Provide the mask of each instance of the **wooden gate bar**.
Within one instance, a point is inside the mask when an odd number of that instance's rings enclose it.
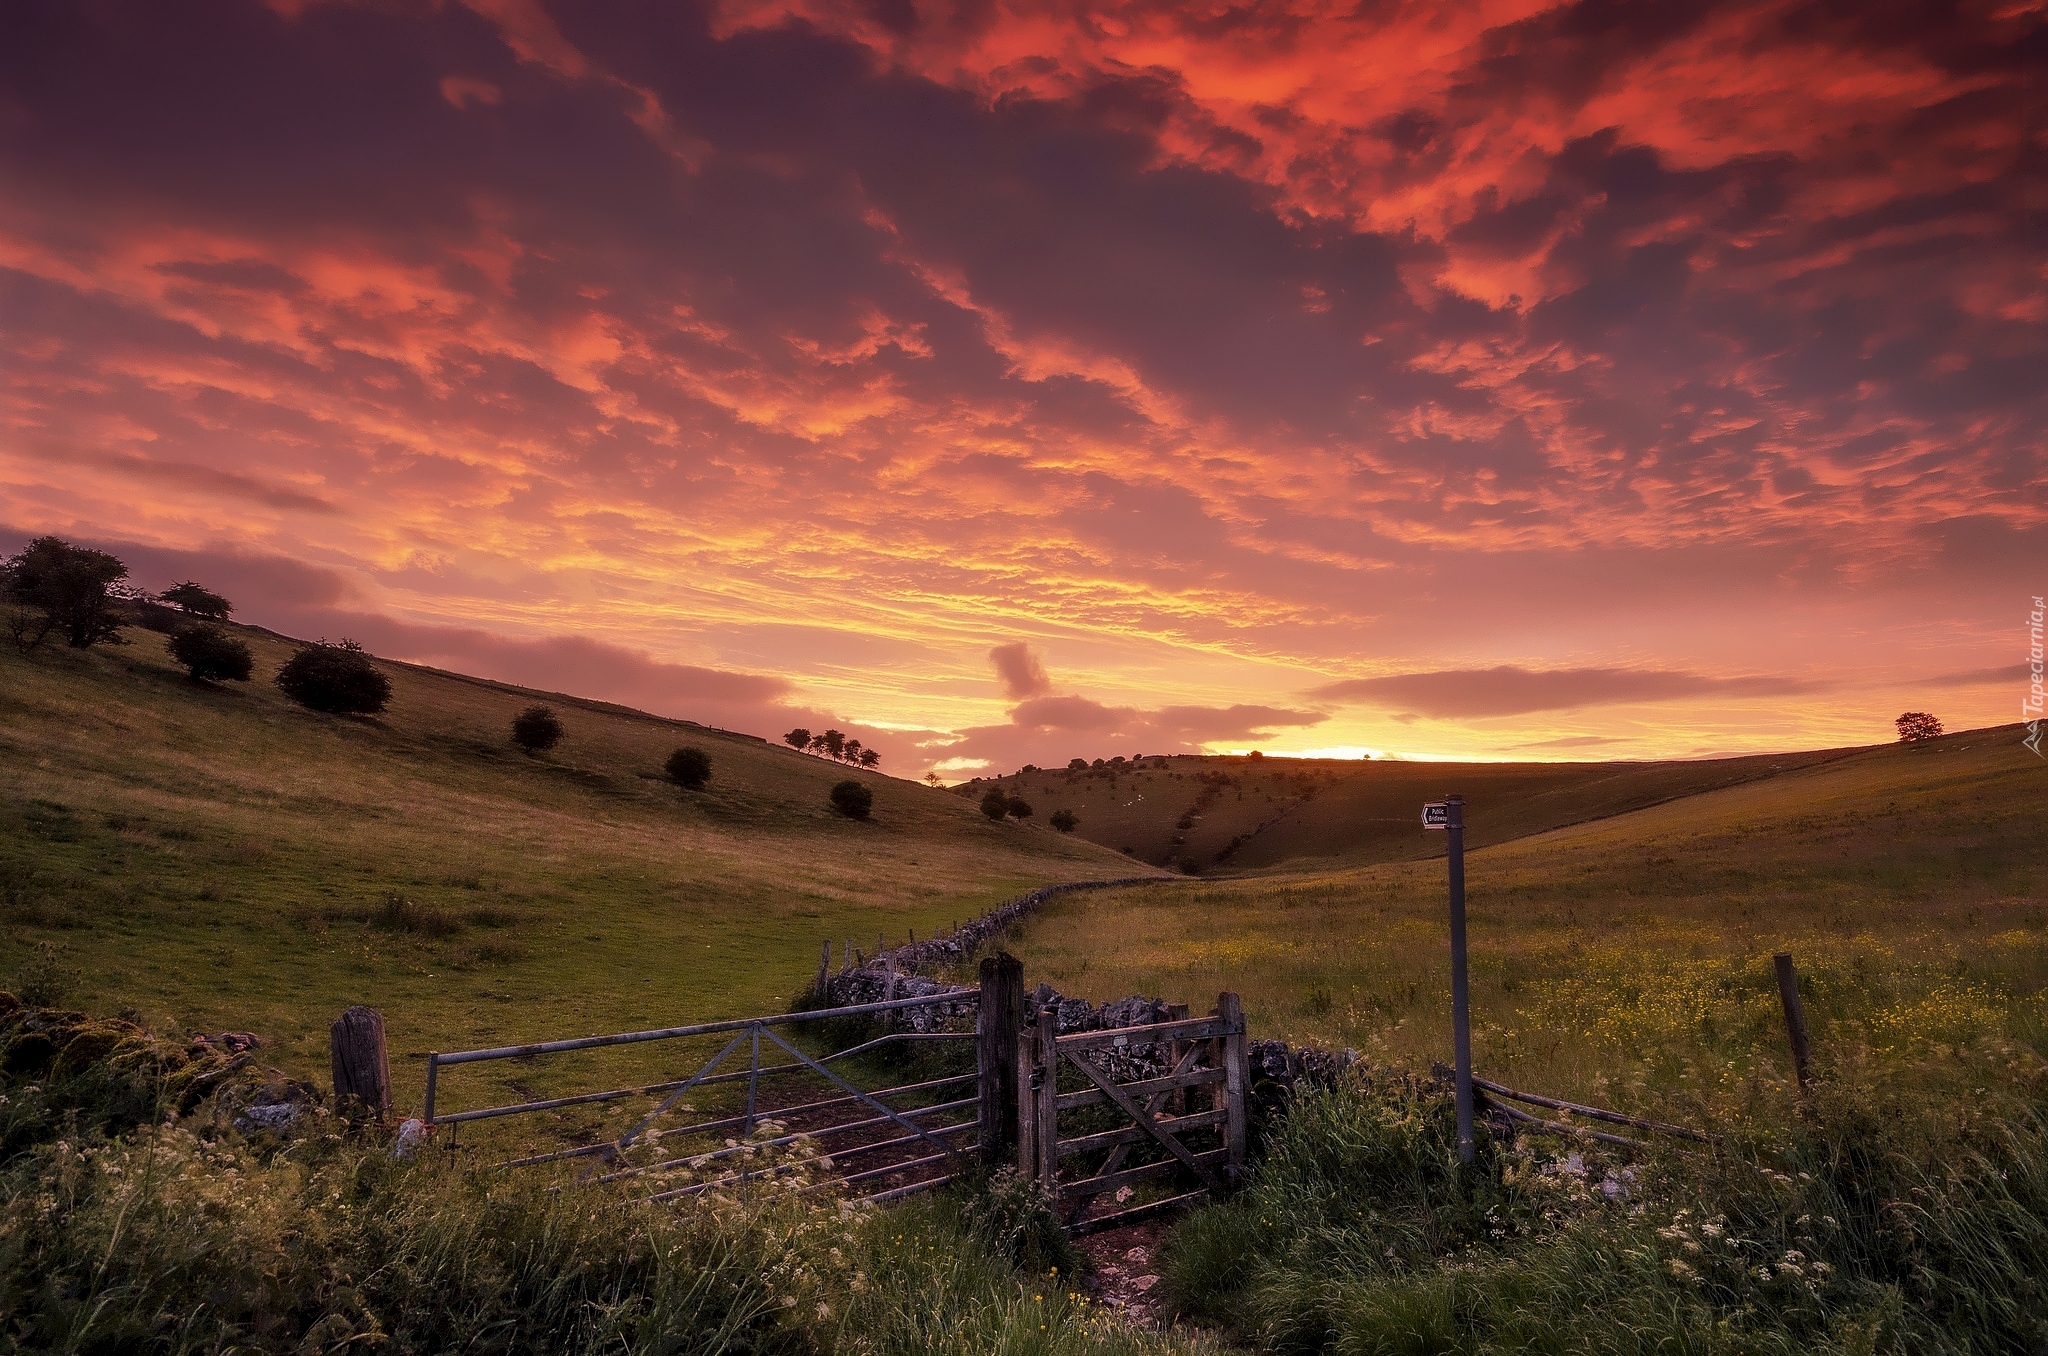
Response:
[[[1114,1173],[1101,1175],[1063,1186],[1061,1195],[1076,1194],[1092,1197],[1113,1191],[1122,1186],[1133,1184],[1177,1170],[1182,1164],[1171,1159],[1157,1161]],[[1228,1148],[1218,1148],[1191,1154],[1184,1162],[1195,1169],[1212,1191],[1221,1191],[1221,1185],[1210,1170],[1211,1166],[1224,1164],[1228,1157]]]
[[[1140,1027],[1076,1032],[1057,1037],[1057,1042],[1062,1051],[1110,1046],[1164,1042],[1175,1039],[1193,1040],[1229,1035],[1228,1020],[1213,1016],[1152,1024]]]
[[[1246,1099],[1250,1082],[1243,1011],[1238,994],[1226,991],[1220,994],[1217,1011],[1227,1025],[1229,1033],[1225,1038],[1226,1145],[1228,1156],[1227,1176],[1232,1189],[1241,1184],[1246,1157],[1248,1125]]]
[[[1209,1171],[1206,1163],[1207,1155],[1197,1156],[1172,1135],[1162,1131],[1125,1090],[1077,1054],[1069,1054],[1069,1060],[1139,1127],[1150,1135],[1220,1194],[1224,1193],[1224,1184]],[[1232,1149],[1223,1151],[1235,1163],[1240,1160]],[[1055,1145],[1053,1159],[1056,1171],[1057,1150]]]
[[[1150,1138],[1143,1130],[1135,1126],[1061,1140],[1059,1152],[1062,1158],[1104,1149],[1113,1149],[1142,1143]],[[1212,1110],[1181,1116],[1153,1120],[1161,1129],[1176,1133],[1217,1126],[1225,1123],[1228,1114],[1224,1111]],[[1103,1171],[1113,1170],[1116,1160],[1104,1163]]]
[[[1034,1073],[1036,1177],[1049,1192],[1056,1189],[1058,1164],[1058,1138],[1057,1119],[1061,1101],[1057,1086],[1059,1062],[1057,1016],[1051,1008],[1039,1010],[1036,1025],[1037,1068]]]
[[[1175,1089],[1224,1084],[1227,1080],[1227,1072],[1219,1068],[1193,1069],[1185,1073],[1135,1081],[1121,1085],[1136,1096]],[[1058,1109],[1062,1111],[1099,1104],[1111,1100],[1098,1090],[1085,1090],[1058,1095]]]

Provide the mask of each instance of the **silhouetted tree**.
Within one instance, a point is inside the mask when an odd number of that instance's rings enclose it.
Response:
[[[212,621],[225,620],[233,610],[229,601],[224,597],[192,581],[183,581],[165,589],[160,596],[162,601],[178,608],[189,615]]]
[[[1069,771],[1082,771],[1087,769],[1089,765],[1087,760],[1083,758],[1077,757],[1070,760],[1067,766]]]
[[[1896,718],[1895,722],[1900,742],[1917,742],[1938,737],[1944,732],[1942,722],[1931,713],[1908,711]]]
[[[1034,812],[1033,807],[1021,798],[1012,796],[1007,802],[1006,811],[1009,816],[1022,820],[1031,817]]]
[[[812,740],[812,748],[814,752],[820,752],[835,759],[842,757],[845,749],[845,734],[835,729],[829,729]]]
[[[1062,833],[1070,833],[1079,825],[1079,820],[1070,810],[1063,808],[1054,812],[1049,818],[1050,826]]]
[[[923,780],[929,785],[935,788],[942,788],[943,782],[939,775],[934,771],[928,771]]]
[[[9,629],[17,646],[26,652],[39,646],[53,631],[64,633],[70,647],[82,649],[116,637],[122,623],[119,605],[125,598],[116,588],[129,572],[123,562],[108,553],[75,546],[52,535],[32,540],[21,552],[0,562],[0,590],[11,605]]]
[[[376,714],[385,708],[392,692],[389,678],[376,668],[360,645],[351,639],[332,644],[325,641],[299,649],[281,668],[274,681],[289,697],[312,710],[338,714]]]
[[[691,746],[677,748],[666,761],[665,770],[670,779],[686,789],[699,789],[706,783],[711,775],[712,765],[710,757],[702,749]]]
[[[556,713],[546,705],[536,704],[521,711],[511,723],[511,735],[513,742],[523,749],[529,757],[550,750],[558,744],[563,736],[563,727]]]
[[[842,761],[855,764],[859,763],[864,748],[858,739],[848,739],[843,746],[839,756]]]
[[[861,749],[858,759],[859,764],[865,768],[874,768],[879,764],[881,757],[879,753],[872,748]]]
[[[807,751],[811,744],[813,736],[807,729],[799,727],[791,731],[783,737],[785,743],[800,751]]]
[[[185,626],[173,635],[166,648],[176,661],[187,668],[194,683],[218,678],[245,682],[251,675],[254,657],[245,643],[211,624],[200,623]]]
[[[858,820],[869,819],[873,801],[872,789],[857,780],[846,780],[835,785],[830,791],[830,801],[835,810],[846,817]]]
[[[999,822],[1009,814],[1009,798],[1000,787],[991,787],[980,802],[980,811],[991,820]]]

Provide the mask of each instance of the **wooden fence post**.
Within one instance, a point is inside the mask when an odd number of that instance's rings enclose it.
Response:
[[[365,1006],[352,1006],[331,1024],[331,1061],[336,1107],[352,1119],[366,1110],[381,1123],[391,1104],[390,1081],[384,1023],[379,1012]]]
[[[1183,1087],[1174,1090],[1169,1096],[1167,1107],[1171,1114],[1177,1116],[1186,1114],[1188,1110],[1188,1089]],[[1169,1042],[1167,1056],[1169,1072],[1178,1069],[1181,1058],[1185,1055],[1190,1042],[1178,1038]],[[1190,1011],[1186,1003],[1169,1004],[1164,1017],[1169,1021],[1179,1021],[1187,1019]]]
[[[1788,953],[1776,953],[1773,958],[1792,1055],[1797,1086],[1802,1094],[1810,1088],[1810,1042],[1792,956]]]
[[[1233,1190],[1241,1184],[1247,1145],[1247,1103],[1249,1076],[1244,1015],[1239,995],[1226,991],[1219,995],[1217,1014],[1227,1023],[1228,1033],[1224,1040],[1225,1094],[1227,1101],[1226,1117],[1227,1179]]]
[[[979,967],[980,989],[977,1018],[977,1051],[979,1106],[978,1144],[980,1160],[987,1169],[995,1169],[1014,1148],[1018,1126],[1018,1045],[1023,1022],[1022,963],[1006,952],[983,959]]]
[[[1037,1077],[1034,1138],[1037,1155],[1037,1177],[1045,1191],[1057,1201],[1058,1147],[1057,1114],[1058,1082],[1057,1015],[1055,1008],[1045,1007],[1038,1012],[1036,1023]]]

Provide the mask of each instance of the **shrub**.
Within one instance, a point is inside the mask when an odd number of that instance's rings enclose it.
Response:
[[[712,763],[708,754],[696,747],[680,747],[671,754],[664,765],[667,776],[677,784],[687,789],[699,789],[706,783],[711,775]]]
[[[1086,770],[1089,765],[1086,759],[1077,757],[1070,760],[1067,766],[1069,771],[1079,771]]]
[[[128,573],[126,565],[108,553],[72,545],[52,535],[31,541],[21,552],[0,562],[0,589],[12,606],[8,626],[18,647],[26,651],[36,648],[54,631],[63,632],[71,648],[82,648],[117,637],[122,621],[118,605],[123,599],[115,590]]]
[[[511,726],[511,739],[531,757],[551,749],[559,743],[563,735],[563,727],[556,713],[547,705],[537,704],[522,710],[513,720]]]
[[[1048,820],[1050,826],[1062,833],[1071,833],[1079,825],[1079,820],[1070,809],[1061,808],[1053,813]]]
[[[1033,807],[1020,797],[1012,797],[1008,799],[1006,810],[1007,814],[1020,820],[1027,819],[1034,813]]]
[[[992,821],[1000,822],[1008,815],[1010,800],[1006,793],[999,787],[991,787],[980,802],[980,811]]]
[[[337,714],[374,714],[382,711],[388,703],[392,688],[388,677],[378,670],[358,643],[345,639],[335,645],[324,641],[302,649],[283,665],[274,681],[290,698],[311,710]]]
[[[1907,711],[1894,720],[1900,742],[1916,742],[1939,737],[1943,732],[1942,722],[1931,713]]]
[[[189,615],[212,621],[225,620],[232,611],[232,606],[226,598],[192,581],[183,581],[165,589],[160,596],[162,602],[175,606]]]
[[[871,789],[860,781],[846,780],[835,785],[830,791],[830,802],[834,809],[843,816],[858,820],[868,820],[872,808],[873,794]]]
[[[246,643],[209,624],[187,625],[174,633],[167,646],[168,652],[179,663],[187,668],[193,681],[198,682],[215,679],[246,681],[251,677],[253,657]]]

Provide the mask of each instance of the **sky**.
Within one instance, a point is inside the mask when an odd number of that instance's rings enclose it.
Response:
[[[797,724],[859,735],[900,775],[973,773],[1121,754],[1244,750],[1409,758],[1648,758],[1880,742],[1907,708],[1968,728],[2020,720],[2029,609],[2048,586],[2043,3],[1543,3],[1051,3],[787,0],[21,2],[0,15],[0,549],[47,532],[118,551],[147,587],[195,577],[273,630],[773,736]]]

